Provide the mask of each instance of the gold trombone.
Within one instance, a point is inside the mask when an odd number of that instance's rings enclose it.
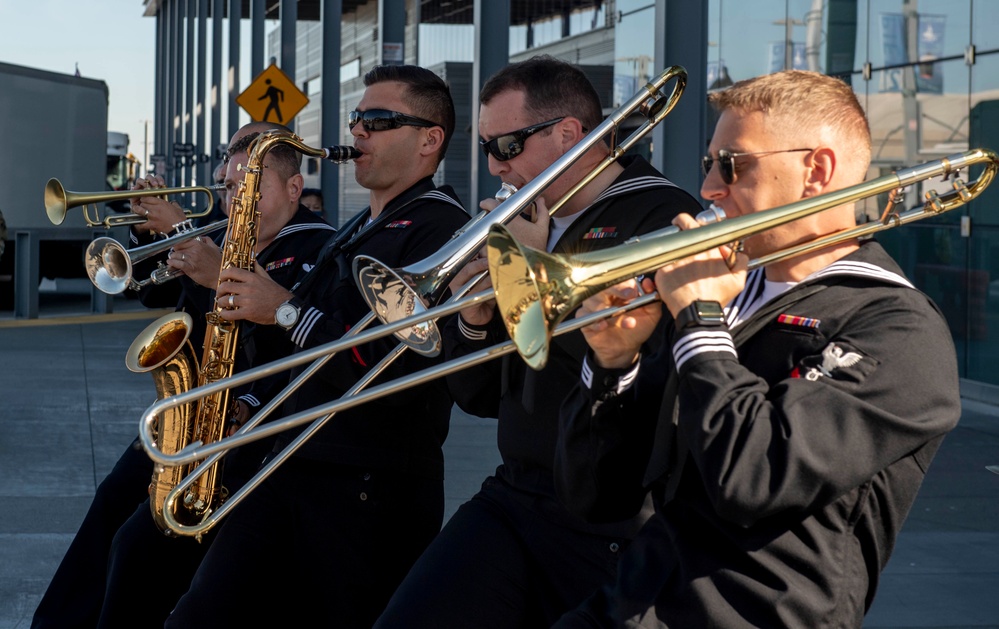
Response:
[[[881,219],[749,262],[751,269],[846,240],[867,236],[963,206],[981,194],[999,171],[999,156],[990,150],[976,149],[896,172],[852,187],[775,208],[684,231],[668,228],[635,238],[619,246],[570,258],[577,263],[586,255],[586,263],[576,266],[583,283],[565,287],[563,296],[552,290],[539,292],[558,315],[558,322],[540,332],[545,339],[590,325],[595,322],[650,303],[659,298],[649,293],[625,306],[613,308],[563,322],[575,304],[606,287],[677,260],[831,208],[886,192],[892,192]],[[407,327],[454,313],[493,298],[494,291],[483,291],[335,342],[329,343],[158,402],[147,408],[140,425],[140,439],[152,459],[163,464],[185,464],[210,456],[219,456],[224,451],[382,397],[519,350],[516,339],[391,381],[356,394],[350,392],[337,400],[299,412],[248,433],[249,423],[238,434],[211,445],[193,444],[171,456],[160,452],[148,438],[149,429],[159,413],[225,388],[242,385],[264,377],[394,333]],[[893,210],[899,189],[938,176],[946,177],[974,164],[984,164],[985,169],[971,185],[955,178],[953,191],[941,196],[928,192],[925,205],[900,213]],[[490,257],[501,258],[507,252],[503,227],[495,226],[490,237]],[[499,293],[524,276],[498,269],[490,275]],[[524,308],[500,308],[502,313],[512,309],[511,320]],[[511,265],[533,275],[529,265]],[[524,302],[529,308],[538,298]],[[528,346],[537,353],[535,343]]]
[[[480,214],[455,234],[443,250],[411,267],[396,272],[372,259],[355,260],[355,268],[364,297],[374,310],[355,325],[343,339],[190,391],[162,401],[167,406],[150,407],[140,423],[140,440],[152,459],[162,464],[173,464],[183,460],[189,463],[208,457],[201,467],[210,468],[228,449],[286,430],[285,421],[253,430],[298,387],[336,353],[374,339],[394,334],[404,341],[344,395],[345,399],[355,397],[407,348],[431,356],[439,352],[440,338],[434,319],[491,298],[491,292],[460,299],[485,273],[473,279],[451,299],[451,305],[429,317],[420,315],[444,295],[451,277],[476,254],[485,242],[490,224],[509,221],[532,203],[541,192],[591,148],[610,134],[610,153],[598,166],[548,210],[553,214],[574,194],[622,155],[674,108],[686,84],[686,71],[675,65],[665,71],[592,131],[578,144],[522,189],[512,194],[492,212]],[[310,362],[315,361],[234,435],[208,445],[193,443],[172,455],[164,454],[155,444],[152,430],[156,415],[168,407],[183,404],[234,386]],[[212,514],[198,525],[186,526],[172,520],[171,506],[197,478],[197,470],[177,486],[167,498],[164,511],[168,526],[178,534],[199,537],[216,523],[332,417],[335,411],[319,418]],[[617,129],[626,118],[636,111],[641,112],[648,121],[621,143],[617,143]],[[385,324],[372,331],[364,331],[375,319],[376,305],[390,302],[403,304],[389,316],[379,312]],[[676,79],[672,93],[666,98],[661,90],[670,81]]]
[[[208,215],[214,207],[214,193],[225,189],[225,185],[199,186],[119,191],[94,192],[90,193],[67,191],[58,179],[52,178],[47,183],[44,190],[44,204],[49,219],[55,225],[62,225],[69,209],[82,206],[83,215],[88,227],[98,227],[109,228],[121,225],[134,225],[146,222],[145,218],[131,213],[107,216],[101,220],[96,204],[144,197],[186,193],[205,193],[208,197],[208,207],[199,213],[185,211],[185,218],[190,219],[198,218]],[[94,217],[90,213],[89,205],[94,205]]]
[[[877,178],[857,185],[769,210],[746,215],[687,231],[671,228],[636,238],[616,247],[572,256],[558,256],[519,245],[502,225],[493,225],[488,241],[488,258],[498,308],[509,334],[522,358],[535,370],[545,366],[553,329],[586,298],[626,279],[647,273],[676,261],[816,213],[885,192],[890,193],[888,203],[880,219],[751,261],[750,269],[835,244],[863,237],[962,206],[976,197],[991,183],[999,166],[998,154],[984,149],[975,149]],[[948,176],[976,164],[985,164],[985,171],[969,186],[956,176],[952,183],[953,190],[941,196],[929,191],[924,206],[899,213],[894,210],[902,188],[935,176]]]

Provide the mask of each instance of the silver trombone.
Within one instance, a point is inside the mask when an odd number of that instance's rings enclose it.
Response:
[[[677,104],[686,86],[686,72],[681,66],[672,66],[653,79],[560,158],[527,184],[490,212],[483,212],[470,222],[436,253],[417,263],[400,269],[393,269],[375,259],[362,255],[355,257],[353,265],[359,288],[369,306],[382,322],[393,322],[414,313],[425,311],[428,306],[438,303],[454,274],[473,258],[486,240],[491,224],[506,224],[525,209],[556,179],[564,173],[587,152],[610,135],[608,155],[547,210],[552,215],[663,120]],[[440,335],[434,320],[429,320],[403,334],[397,334],[398,338],[419,353],[432,356],[439,352]],[[618,143],[617,132],[623,122],[635,112],[641,113],[646,120],[629,136]],[[672,92],[667,96],[662,90],[671,80],[675,80]]]
[[[406,283],[399,295],[417,315],[405,317],[406,307],[383,319],[384,324],[371,332],[362,331],[376,318],[372,312],[355,325],[343,339],[193,390],[161,401],[148,409],[140,423],[140,441],[153,460],[163,464],[179,464],[182,459],[192,462],[208,456],[214,457],[198,467],[207,469],[230,448],[278,433],[288,428],[288,418],[251,431],[309,377],[338,352],[390,334],[402,338],[404,343],[391,352],[344,396],[353,398],[407,348],[432,356],[439,352],[440,334],[432,320],[492,298],[492,291],[461,299],[485,273],[471,280],[444,306],[434,309],[434,316],[428,316],[427,305],[436,303],[446,291],[449,280],[485,244],[490,224],[508,222],[532,203],[541,192],[591,148],[611,133],[610,153],[598,166],[548,210],[552,215],[574,194],[604,170],[664,118],[675,106],[686,84],[686,71],[681,67],[673,65],[647,86],[529,184],[512,195],[491,212],[481,214],[452,236],[443,254],[439,252],[418,264],[426,280],[416,286]],[[208,445],[193,443],[173,455],[166,455],[156,447],[152,431],[158,413],[164,409],[309,362],[315,361],[234,435]],[[196,526],[183,526],[168,519],[167,524],[178,534],[199,537],[291,455],[337,411],[309,417],[317,420],[264,467],[242,489],[232,496],[214,513]],[[379,265],[388,274],[368,273],[359,282],[367,301],[383,304],[386,295],[380,288],[383,280],[392,281],[396,272]],[[637,110],[649,120],[620,145],[616,140],[618,125]],[[168,497],[163,511],[168,514],[183,490],[194,483],[199,472],[193,474],[178,485]],[[669,97],[665,99],[660,89],[673,78],[677,81]],[[365,295],[365,286],[372,286],[371,292]],[[403,273],[417,272],[411,268]]]

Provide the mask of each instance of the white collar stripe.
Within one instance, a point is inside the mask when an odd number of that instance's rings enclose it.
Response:
[[[594,200],[594,204],[608,197],[616,195],[629,193],[636,190],[660,188],[673,187],[677,186],[665,178],[653,176],[643,176],[617,183],[609,187]]]
[[[806,280],[833,275],[848,275],[873,278],[911,288],[916,288],[907,279],[896,273],[886,270],[879,266],[864,262],[840,260],[809,276]]]

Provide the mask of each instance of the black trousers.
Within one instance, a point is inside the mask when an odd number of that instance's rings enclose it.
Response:
[[[410,572],[375,625],[377,629],[416,628],[482,628],[511,629],[550,626],[560,615],[576,606],[603,584],[613,580],[620,551],[627,542],[624,538],[596,535],[571,526],[568,514],[550,497],[525,495],[491,476],[472,499],[461,506]]]
[[[39,629],[52,628],[56,629],[91,628],[96,626],[104,598],[106,583],[104,576],[112,541],[118,529],[148,497],[147,491],[153,468],[151,461],[135,440],[123,453],[112,470],[99,485],[89,509],[75,537],[53,577],[35,612],[31,627]]]
[[[369,629],[406,572],[440,528],[443,516],[443,481],[405,475],[400,472],[330,465],[291,457],[227,516],[192,582],[164,626],[168,628],[286,626],[326,626]]]

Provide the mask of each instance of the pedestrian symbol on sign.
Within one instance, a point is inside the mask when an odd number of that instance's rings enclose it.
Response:
[[[254,121],[265,122],[274,122],[287,125],[309,102],[308,98],[276,65],[272,64],[258,75],[250,85],[236,98],[236,102],[249,114]]]

